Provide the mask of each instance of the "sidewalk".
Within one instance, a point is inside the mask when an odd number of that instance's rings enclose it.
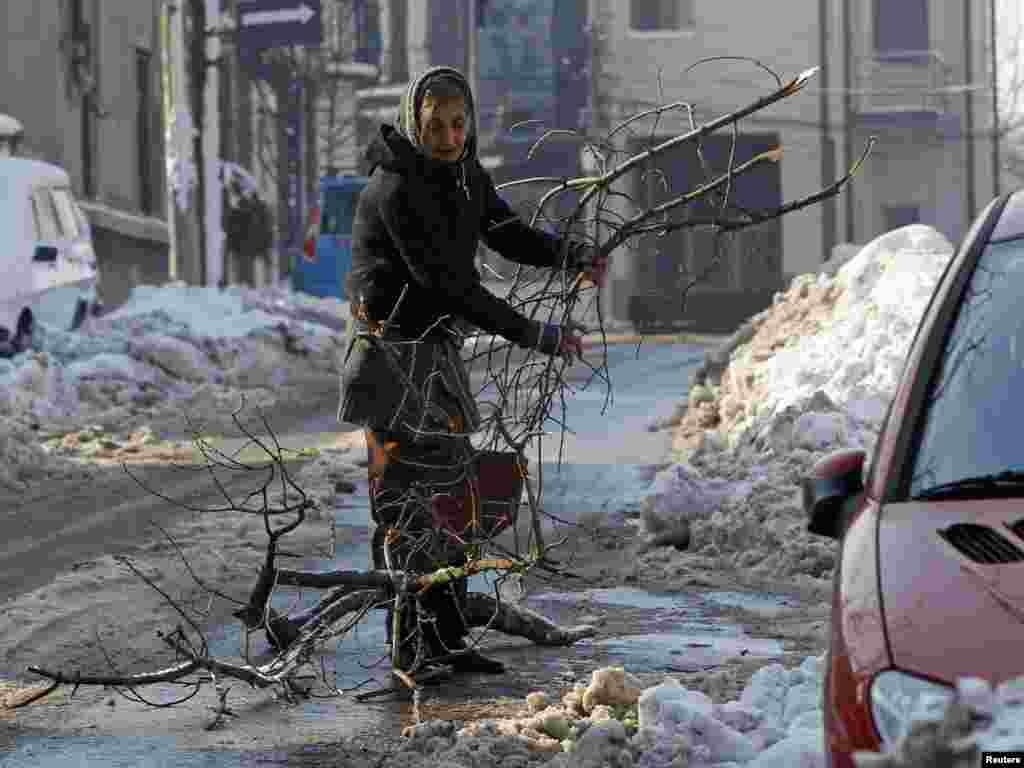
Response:
[[[605,342],[608,346],[630,344],[634,345],[639,344],[645,345],[656,344],[682,344],[708,346],[717,346],[729,338],[729,334],[703,334],[687,332],[652,334],[641,334],[637,332],[609,332],[604,335],[603,340],[600,333],[594,333],[586,334],[583,338],[583,344],[584,348],[600,347]],[[472,347],[475,342],[481,350],[484,345],[496,340],[499,344],[506,343],[501,337],[483,335],[467,341],[465,347]]]
[[[645,335],[635,332],[630,333],[609,333],[604,336],[604,342],[609,345],[630,344],[683,344],[713,346],[720,344],[729,338],[729,334],[703,334],[684,332],[665,334],[653,334]],[[587,348],[602,345],[602,336],[598,333],[584,335],[583,346]]]

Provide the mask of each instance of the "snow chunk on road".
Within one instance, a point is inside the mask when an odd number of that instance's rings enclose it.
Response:
[[[825,756],[822,748],[823,740],[823,733],[804,730],[769,747],[758,755],[756,759],[749,763],[746,768],[825,768],[826,764]]]
[[[725,483],[706,482],[692,468],[684,464],[675,464],[657,473],[641,506],[641,517],[647,533],[655,534],[672,527],[683,521],[709,514],[723,497],[733,490]]]
[[[640,728],[639,738],[652,742],[656,751],[659,745],[666,745],[673,754],[681,741],[687,743],[693,753],[713,758],[717,762],[730,761],[747,762],[754,758],[757,751],[753,740],[713,716],[713,703],[704,693],[687,689],[674,680],[668,680],[659,686],[645,690],[638,705]]]
[[[932,715],[922,712],[899,743],[891,746],[884,754],[860,752],[853,757],[859,768],[957,768],[980,765],[978,752],[1024,751],[1024,676],[1001,683],[994,691],[986,680],[965,677],[958,681],[956,694],[947,706],[938,708]]]
[[[671,677],[642,691],[634,709],[617,711],[601,704],[588,713],[579,706],[577,690],[564,695],[562,704],[548,705],[542,711],[533,711],[528,703],[539,698],[536,692],[529,694],[521,716],[477,720],[460,729],[455,723],[433,720],[407,729],[408,746],[393,756],[389,765],[433,768],[509,764],[555,768],[602,768],[609,765],[643,768],[674,768],[678,766],[738,766],[819,768],[824,766],[824,735],[814,712],[806,712],[787,722],[783,706],[776,707],[777,717],[743,702],[752,701],[804,701],[811,687],[821,696],[820,657],[808,657],[799,668],[788,669],[773,664],[768,672],[752,679],[737,701],[715,703],[702,691],[687,688]],[[560,748],[564,752],[551,757],[550,750]]]

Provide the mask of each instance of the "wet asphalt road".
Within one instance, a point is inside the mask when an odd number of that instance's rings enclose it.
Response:
[[[14,596],[44,585],[76,563],[124,550],[152,534],[149,521],[173,522],[175,511],[145,488],[159,489],[169,496],[198,506],[215,491],[208,475],[172,467],[146,466],[132,470],[137,480],[118,467],[93,469],[79,479],[61,481],[30,492],[0,499],[0,605]],[[668,446],[668,432],[648,433],[645,426],[652,418],[670,413],[676,400],[682,398],[689,368],[699,363],[704,351],[696,346],[644,344],[638,354],[635,344],[608,347],[608,365],[613,385],[614,403],[603,416],[606,392],[601,381],[568,398],[568,426],[575,434],[566,435],[563,460],[574,467],[572,473],[547,474],[544,485],[548,500],[563,496],[572,485],[590,488],[592,496],[611,496],[630,465],[660,462]],[[268,422],[286,447],[300,447],[353,427],[336,423],[337,384],[333,376],[311,383],[309,403],[269,413]],[[543,442],[545,461],[557,461],[560,440],[555,436]],[[569,380],[581,383],[589,373],[583,366],[575,366]],[[592,347],[586,354],[593,364],[599,363],[601,350]],[[232,483],[230,475],[221,481]]]
[[[569,685],[591,669],[611,663],[653,673],[688,671],[716,666],[726,656],[744,651],[772,656],[782,649],[776,642],[746,638],[740,628],[722,620],[723,609],[738,598],[725,593],[654,595],[619,585],[568,594],[563,583],[534,587],[526,604],[565,624],[598,623],[600,636],[570,648],[542,648],[516,638],[493,636],[487,646],[515,672],[501,676],[452,681],[430,691],[428,699],[438,709],[508,697],[520,699],[532,690]],[[544,445],[544,509],[559,519],[573,522],[581,515],[623,504],[622,489],[635,486],[635,468],[662,462],[669,445],[669,432],[648,433],[647,423],[669,413],[685,392],[690,370],[702,360],[705,351],[697,346],[644,344],[637,355],[636,345],[616,345],[608,350],[615,401],[606,411],[603,385],[569,396],[568,434],[561,468],[555,468],[559,440],[549,438]],[[8,515],[16,530],[19,515],[50,515],[37,524],[49,531],[35,544],[31,529],[0,544],[0,602],[72,564],[117,546],[105,533],[134,516],[142,517],[153,497],[132,496],[128,486],[121,485],[98,492],[83,486],[79,503],[60,513],[48,509],[46,498]],[[265,707],[266,693],[245,694],[235,707],[245,714],[233,723],[226,741],[215,742],[221,750],[244,744],[246,750],[261,750],[259,764],[281,764],[268,751],[280,745],[330,741],[330,735],[395,734],[410,716],[408,703],[395,696],[359,706],[348,697],[319,699],[282,709]],[[16,764],[49,768],[75,764],[165,765],[144,755],[166,754],[167,747],[139,746],[133,741],[138,725],[118,724],[116,718],[87,744],[39,736],[19,741]],[[325,647],[322,660],[340,689],[380,687],[388,680],[385,666],[368,666],[384,645],[383,612],[377,611],[337,647]],[[306,562],[307,569],[365,568],[370,532],[364,482],[334,510],[341,544],[333,560]],[[203,746],[196,734],[197,715],[185,706],[154,715],[145,732],[179,750]],[[280,426],[282,444],[304,445],[336,430],[333,398],[305,415],[296,413]],[[230,624],[211,632],[211,650],[216,656],[237,654],[240,641],[239,627]],[[219,757],[208,752],[197,765],[216,767],[240,764],[227,751]],[[30,575],[23,565],[44,548],[49,553],[45,566]],[[275,602],[278,609],[296,609],[295,595],[282,591]],[[610,565],[628,553],[611,550],[603,555]],[[489,591],[494,587],[479,576],[470,588]],[[173,765],[192,765],[184,752],[173,757]],[[124,530],[125,542],[138,531]]]

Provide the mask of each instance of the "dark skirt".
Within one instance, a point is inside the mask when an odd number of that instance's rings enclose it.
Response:
[[[372,568],[386,569],[384,543],[391,530],[388,548],[393,568],[420,574],[466,562],[466,542],[495,534],[514,523],[523,486],[514,455],[474,450],[469,438],[482,424],[461,353],[461,337],[447,332],[415,341],[371,332],[368,323],[355,320],[354,334],[342,368],[338,420],[363,426],[367,436],[370,512],[376,525],[371,545]],[[403,614],[402,644],[405,658],[419,628],[423,629],[432,656],[458,650],[467,631],[461,609],[466,597],[466,579],[460,579],[419,596],[427,617],[410,610]]]
[[[460,493],[473,450],[468,436],[480,427],[480,416],[472,396],[458,335],[439,335],[413,341],[396,335],[373,334],[366,322],[354,321],[354,332],[342,371],[338,421],[361,425],[366,431],[371,514],[376,525],[371,545],[372,567],[385,570],[384,539],[392,531],[389,549],[394,569],[424,574],[448,565],[462,565],[466,560],[464,543],[435,524],[434,498]],[[460,579],[446,586],[430,590],[419,598],[428,617],[409,610],[403,616],[402,646],[412,643],[417,633],[417,624],[424,629],[431,657],[459,649],[467,629],[460,612],[466,593],[466,579]],[[402,656],[407,657],[411,649],[404,647]]]
[[[445,431],[451,429],[447,421],[450,416],[442,402],[452,403],[469,433],[480,428],[481,418],[470,389],[469,377],[461,354],[461,339],[458,335],[439,332],[417,341],[394,335],[375,336],[364,322],[354,321],[354,333],[342,368],[338,420],[373,430],[380,429],[413,433]]]

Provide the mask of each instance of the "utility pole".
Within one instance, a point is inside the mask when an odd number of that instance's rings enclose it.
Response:
[[[202,280],[200,257],[201,230],[197,218],[200,206],[193,186],[197,180],[193,175],[196,145],[195,136],[195,103],[191,97],[192,73],[192,41],[195,25],[191,0],[167,0],[164,9],[164,30],[165,80],[167,87],[165,111],[168,123],[167,149],[171,163],[167,198],[168,206],[167,214],[171,237],[169,269],[170,278],[192,284],[200,284]]]
[[[219,144],[220,127],[218,85],[220,17],[220,0],[188,0],[191,13],[191,34],[189,42],[189,63],[191,104],[197,131],[195,138],[195,152],[198,180],[197,208],[199,224],[199,285],[220,286],[223,274],[222,186],[220,175]]]
[[[206,225],[206,172],[204,135],[206,130],[205,97],[206,81],[208,73],[206,63],[207,18],[205,0],[187,0],[189,11],[189,92],[191,109],[196,131],[193,141],[197,180],[196,210],[198,215],[199,235],[197,240],[198,266],[197,285],[205,285],[208,279]]]
[[[183,32],[180,7],[172,2],[166,2],[162,9],[161,25],[162,77],[166,90],[163,94],[166,138],[165,145],[171,158],[177,153],[178,148],[175,144],[175,123],[178,111],[184,102],[184,66],[182,46]],[[178,241],[179,229],[177,218],[178,204],[169,175],[167,176],[166,213],[169,235],[168,273],[171,280],[182,280],[183,266],[180,261],[181,251]],[[165,172],[168,165],[165,161]]]
[[[207,26],[204,30],[206,79],[204,92],[203,147],[204,164],[203,168],[205,199],[204,233],[206,261],[205,283],[210,286],[220,286],[224,278],[224,258],[223,254],[224,236],[222,224],[223,187],[220,175],[220,135],[219,92],[220,52],[221,48],[219,36],[221,23],[220,0],[204,0]]]

